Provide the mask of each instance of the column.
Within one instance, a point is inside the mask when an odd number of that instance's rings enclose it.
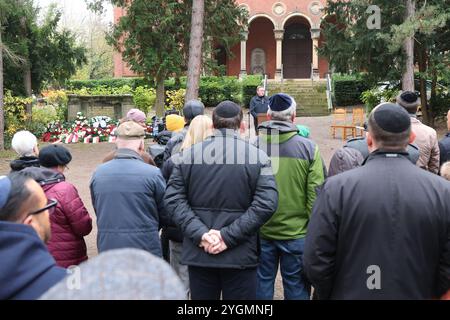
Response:
[[[319,61],[318,50],[320,35],[320,29],[311,29],[312,44],[313,48],[312,47],[313,52],[312,67],[312,79],[314,80],[318,80],[320,79],[319,66]]]
[[[245,31],[241,33],[241,34],[243,38],[241,41],[241,60],[240,73],[240,77],[247,75],[247,64],[246,60],[247,48],[246,43],[248,39],[248,31]]]
[[[282,52],[282,46],[284,35],[284,30],[274,30],[274,32],[276,43],[276,68],[275,79],[277,80],[281,80],[283,79],[283,75]]]

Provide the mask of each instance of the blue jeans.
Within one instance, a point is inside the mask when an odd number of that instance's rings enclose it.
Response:
[[[274,285],[278,270],[278,265],[280,265],[284,291],[284,298],[287,300],[310,300],[309,287],[305,283],[302,275],[303,263],[303,255],[305,238],[291,240],[269,240],[261,239],[261,250],[260,261],[257,270],[257,299],[262,300],[272,300],[274,293]]]

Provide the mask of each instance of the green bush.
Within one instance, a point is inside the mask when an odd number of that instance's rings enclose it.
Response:
[[[32,109],[32,121],[26,124],[26,129],[33,133],[38,137],[41,137],[46,131],[47,126],[50,122],[60,120],[58,113],[58,107],[53,105],[47,104],[49,105],[34,105]]]
[[[27,98],[12,96],[11,91],[6,91],[4,97],[4,105],[5,133],[5,140],[10,140],[17,131],[25,129],[25,125],[28,119],[26,112],[26,108],[27,104],[32,104],[32,98]]]
[[[367,111],[370,113],[373,109],[374,108],[381,103],[386,102],[395,102],[395,98],[396,98],[398,94],[398,90],[396,89],[387,89],[383,91],[380,91],[377,87],[370,90],[364,91],[361,95],[361,99],[367,107]]]
[[[186,89],[180,88],[182,89],[166,91],[166,97],[167,95],[166,102],[166,109],[169,110],[174,110],[181,111],[185,103],[185,101]]]
[[[438,91],[436,95],[437,96],[432,97],[430,103],[431,108],[432,112],[432,116],[436,119],[443,118],[445,118],[449,110],[450,102],[450,92],[444,93],[446,92]]]
[[[67,93],[63,90],[50,90],[45,92],[44,91],[43,95],[46,99],[46,103],[51,105],[55,107],[58,116],[58,120],[62,122],[66,122],[68,119],[68,100]]]
[[[154,89],[150,89],[146,87],[140,86],[133,91],[133,100],[136,107],[147,114],[149,111],[154,105],[156,98],[156,93]]]
[[[101,95],[124,94],[133,94],[136,106],[143,111],[148,110],[147,105],[154,105],[154,100],[153,95],[154,89],[143,89],[146,88],[155,88],[154,84],[145,83],[144,78],[123,78],[119,79],[79,80],[72,80],[67,83],[67,88],[69,92],[82,95]],[[220,77],[214,76],[201,77],[199,91],[199,99],[208,107],[214,107],[223,100],[231,100],[244,106],[248,106],[251,99],[255,94],[256,87],[262,83],[262,76],[248,76],[241,82],[237,77],[229,76]],[[168,93],[172,92],[177,92],[181,89],[186,89],[186,77],[181,77],[178,79],[171,78],[165,81],[165,85],[166,95],[165,99],[167,107],[170,107],[170,98]],[[153,90],[152,92],[144,90]]]
[[[366,81],[362,77],[358,75],[337,75],[333,77],[334,90],[334,94],[335,102],[337,106],[348,106],[362,104],[361,96],[363,92],[369,90],[370,88]]]
[[[77,90],[83,88],[88,88],[88,89],[100,87],[117,88],[121,88],[125,86],[132,87],[130,88],[135,89],[140,86],[153,86],[153,83],[150,83],[140,76],[135,78],[113,78],[90,80],[71,80],[66,83],[66,88],[70,90]]]

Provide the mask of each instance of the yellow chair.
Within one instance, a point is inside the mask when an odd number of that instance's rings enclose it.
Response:
[[[342,130],[342,140],[345,141],[349,135],[350,136],[355,137],[356,135],[356,129],[355,125],[351,124],[347,124],[347,112],[345,108],[338,108],[334,110],[333,115],[333,121],[331,127],[331,133],[333,138],[336,138],[336,130]]]

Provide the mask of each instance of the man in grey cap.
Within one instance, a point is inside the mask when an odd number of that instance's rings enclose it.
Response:
[[[418,146],[420,154],[419,160],[417,161],[417,165],[422,168],[436,174],[439,172],[440,158],[440,151],[436,131],[432,128],[424,124],[419,120],[417,118],[417,111],[420,104],[420,100],[416,93],[410,91],[406,91],[397,96],[397,103],[405,109],[409,113],[411,120],[411,127],[416,136],[414,143]]]
[[[114,159],[99,166],[93,175],[90,186],[92,201],[97,217],[97,224],[98,228],[97,243],[99,252],[120,248],[135,248],[145,250],[161,257],[161,245],[159,239],[159,233],[160,225],[166,223],[163,199],[166,185],[159,169],[148,165],[144,162],[141,156],[144,151],[144,128],[134,121],[128,121],[121,124],[117,130],[118,137],[116,142],[118,149]]]
[[[414,138],[408,113],[398,105],[387,103],[376,107],[369,116],[367,142],[371,153],[363,166],[327,179],[316,201],[308,228],[304,257],[304,266],[307,276],[315,289],[319,299],[432,299],[445,293],[450,288],[450,184],[443,179],[417,167],[409,161],[406,147]]]

